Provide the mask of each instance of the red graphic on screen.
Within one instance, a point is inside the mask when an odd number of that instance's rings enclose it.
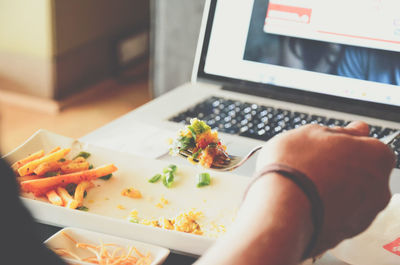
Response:
[[[311,8],[307,8],[277,4],[270,3],[268,6],[268,9],[266,17],[268,18],[279,19],[297,22],[309,24],[311,16],[312,10]]]
[[[392,253],[397,255],[400,256],[400,237],[398,238],[392,242],[388,244],[383,246],[383,248],[387,250]]]

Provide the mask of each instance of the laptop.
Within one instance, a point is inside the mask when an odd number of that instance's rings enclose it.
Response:
[[[83,138],[96,143],[93,139],[108,132],[115,132],[115,128],[125,128],[134,122],[154,126],[163,130],[176,131],[194,117],[204,120],[213,128],[218,130],[230,153],[244,156],[252,147],[266,141],[278,133],[310,123],[316,123],[327,126],[344,126],[354,120],[363,120],[371,125],[371,136],[380,138],[400,128],[400,16],[397,11],[400,4],[395,1],[375,1],[355,0],[350,3],[346,0],[330,1],[306,0],[253,0],[243,1],[221,0],[207,0],[205,6],[191,82],[173,90]],[[391,178],[392,192],[400,192],[400,160]],[[237,173],[251,175],[255,163],[254,159],[240,169]],[[395,146],[396,154],[400,154],[400,140]]]

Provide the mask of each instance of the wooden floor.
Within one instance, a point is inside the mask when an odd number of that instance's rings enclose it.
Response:
[[[90,97],[79,100],[68,106],[58,114],[46,113],[45,112],[16,106],[11,104],[1,103],[0,110],[0,150],[2,154],[6,154],[22,143],[37,130],[41,128],[70,137],[80,137],[149,101],[150,100],[149,87],[149,83],[146,76],[138,80],[121,84],[114,80],[107,80],[95,85],[101,87],[98,93],[92,93]]]

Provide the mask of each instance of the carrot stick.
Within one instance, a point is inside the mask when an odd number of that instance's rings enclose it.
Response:
[[[28,163],[32,161],[40,158],[44,156],[44,150],[41,150],[37,152],[30,155],[29,156],[22,159],[16,162],[11,166],[14,171],[17,172],[18,169]]]
[[[34,160],[26,164],[18,169],[18,172],[20,176],[24,176],[33,173],[36,168],[42,163],[46,162],[57,161],[62,158],[67,154],[70,152],[70,148],[66,148],[68,149],[62,149],[53,153],[47,155],[39,159]]]
[[[59,206],[63,206],[63,201],[61,197],[59,196],[55,190],[52,190],[48,192],[47,191],[46,195],[49,201],[53,204]]]
[[[52,177],[44,178],[33,180],[25,181],[21,183],[21,187],[24,191],[33,192],[36,196],[40,196],[52,189],[59,186],[64,187],[69,184],[72,183],[78,184],[83,181],[88,181],[93,180],[98,178],[112,173],[118,169],[113,164],[109,164],[104,166],[89,170],[62,175]]]

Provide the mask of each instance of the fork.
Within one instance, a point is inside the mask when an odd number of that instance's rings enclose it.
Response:
[[[247,160],[263,147],[264,146],[260,145],[252,149],[246,156],[242,157],[238,156],[228,155],[229,159],[224,160],[222,163],[213,163],[210,168],[211,169],[218,171],[231,171],[239,167],[244,164]],[[379,140],[393,149],[392,145],[395,141],[400,139],[400,130],[397,131],[387,136],[380,138]],[[187,150],[180,150],[179,155],[185,158],[192,156],[192,152],[191,152]],[[198,159],[194,159],[195,162],[198,162]]]
[[[231,171],[239,167],[243,164],[252,156],[264,146],[260,145],[252,149],[246,156],[242,157],[238,156],[228,155],[228,159],[227,159],[220,163],[215,163],[213,162],[210,168],[211,169],[218,171]],[[186,158],[192,155],[192,152],[191,152],[187,150],[179,150],[179,155],[185,158]],[[198,162],[198,159],[194,159],[195,162]]]
[[[400,139],[400,130],[397,131],[387,136],[380,138],[380,141],[387,145],[393,149],[392,146],[392,145],[396,140]]]

